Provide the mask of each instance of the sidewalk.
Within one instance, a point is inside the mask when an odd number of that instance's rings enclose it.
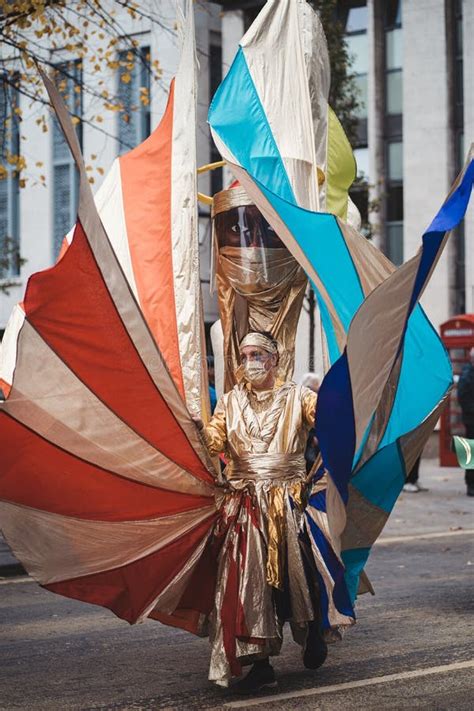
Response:
[[[464,471],[459,468],[440,468],[436,459],[426,459],[421,461],[419,482],[430,490],[425,492],[411,493],[401,493],[381,537],[403,536],[463,529],[474,529],[474,497],[467,497],[464,481]],[[0,533],[0,577],[12,576],[24,573],[23,568],[14,557]]]

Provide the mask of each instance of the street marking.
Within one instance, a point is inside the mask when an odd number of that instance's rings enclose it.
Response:
[[[257,698],[247,699],[239,701],[235,701],[224,704],[225,708],[244,708],[286,700],[321,695],[329,693],[347,690],[397,681],[416,678],[429,675],[451,672],[465,669],[474,668],[474,660],[471,660],[462,662],[405,672],[338,684],[322,687],[315,689],[309,689]]]
[[[36,581],[32,578],[27,576],[21,576],[23,577],[1,578],[0,579],[0,585],[12,584],[33,583]]]
[[[384,545],[395,543],[410,542],[408,541],[427,539],[432,539],[463,535],[470,535],[474,534],[474,529],[459,529],[457,530],[452,530],[441,532],[422,533],[413,535],[392,537],[381,538],[375,541],[374,545]]]

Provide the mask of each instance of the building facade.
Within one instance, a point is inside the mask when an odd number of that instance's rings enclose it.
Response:
[[[352,69],[360,94],[357,140],[354,149],[360,178],[367,185],[358,188],[357,202],[367,209],[374,241],[397,265],[413,256],[423,233],[463,163],[466,150],[474,136],[474,84],[469,67],[474,66],[474,43],[463,40],[474,36],[474,3],[469,0],[338,0],[337,11],[353,61]],[[12,168],[0,183],[0,234],[9,236],[13,247],[8,272],[9,294],[0,293],[0,332],[4,329],[13,305],[21,299],[29,274],[53,265],[63,237],[74,223],[77,197],[77,176],[68,151],[53,118],[46,134],[37,120],[37,111],[23,96],[0,98],[0,113],[5,118],[16,102],[24,109],[21,125],[12,120],[7,149],[27,157],[29,181],[22,189]],[[119,113],[104,113],[100,129],[83,122],[77,128],[87,164],[100,165],[106,173],[116,155],[143,140],[158,123],[165,107],[168,86],[177,66],[179,51],[175,27],[175,2],[160,1],[161,25],[132,22],[124,15],[124,27],[137,41],[143,62],[136,64],[127,83],[120,82],[120,70],[105,77],[107,85],[115,88],[125,108],[137,103],[140,89],[148,86],[151,103],[130,114],[131,120],[124,123]],[[210,140],[206,119],[209,101],[231,63],[241,37],[264,2],[230,2],[196,4],[196,26],[199,69],[198,126],[198,160],[201,165],[220,158]],[[464,224],[451,238],[422,301],[436,329],[453,314],[474,311],[474,211],[471,206]],[[209,289],[211,232],[208,207],[202,205],[200,215],[201,264],[206,323],[208,327],[217,317],[216,302]],[[313,324],[306,304],[301,317],[297,343],[296,378],[309,369],[321,370],[316,339],[309,337]],[[92,96],[70,88],[71,109],[75,114],[93,115]],[[218,191],[230,178],[223,170],[200,177],[199,190],[208,194]],[[58,50],[51,54],[59,70],[66,65],[71,83],[79,69],[75,57]],[[161,81],[152,81],[142,66],[155,58],[161,62]],[[101,174],[94,171],[95,187],[100,185]]]

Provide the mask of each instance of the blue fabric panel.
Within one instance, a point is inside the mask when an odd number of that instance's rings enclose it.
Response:
[[[341,556],[346,568],[345,579],[351,602],[354,603],[357,597],[357,593],[359,584],[359,577],[367,561],[370,552],[370,548],[357,548],[359,549],[354,549],[343,551]]]
[[[285,168],[247,64],[242,48],[240,48],[228,73],[216,92],[209,110],[208,120],[211,126],[242,166],[255,178],[276,193],[292,203],[296,202]]]
[[[322,456],[325,465],[329,471],[342,499],[346,504],[348,496],[347,487],[351,474],[355,445],[355,431],[352,393],[346,351],[343,355],[339,358],[326,375],[321,385],[318,396],[315,425],[315,431],[318,438]]]
[[[361,468],[351,479],[351,483],[368,501],[390,513],[400,493],[405,482],[405,464],[397,443],[394,442],[380,450],[369,460]]]
[[[334,587],[332,593],[332,598],[337,609],[342,614],[350,616],[354,616],[354,612],[346,585],[344,567],[339,560],[322,532],[312,518],[308,515],[306,515],[312,537],[316,544],[323,558],[327,568],[334,582]]]
[[[452,381],[452,371],[450,359],[441,340],[424,313],[421,307],[417,306],[410,317],[405,337],[399,382],[390,418],[379,448],[384,447],[419,425],[428,415],[445,394]]]

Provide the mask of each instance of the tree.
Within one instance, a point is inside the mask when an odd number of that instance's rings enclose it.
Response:
[[[20,138],[23,144],[27,137],[21,134],[23,112],[34,113],[36,124],[46,133],[51,125],[49,103],[38,70],[38,65],[55,76],[57,84],[80,131],[82,124],[87,124],[106,136],[111,136],[104,126],[104,112],[117,112],[124,123],[130,122],[131,112],[150,104],[149,81],[161,82],[162,71],[158,60],[144,54],[133,34],[143,29],[158,27],[164,32],[175,34],[175,28],[165,22],[153,3],[142,3],[126,0],[16,0],[0,0],[0,202],[10,190],[25,187],[28,181],[45,185],[46,177],[41,172],[42,162],[35,162],[34,167],[40,176],[32,179],[24,150],[20,151]],[[8,221],[0,217],[0,291],[8,288],[6,277],[21,261],[17,246],[8,231]],[[134,71],[140,68],[141,80],[138,102],[124,99]],[[94,174],[103,175],[104,169],[96,162],[97,156],[91,156],[88,167],[90,183],[95,181]],[[121,90],[111,89],[110,72],[118,73]],[[134,147],[124,142],[121,149]],[[82,99],[88,110],[82,111]]]

